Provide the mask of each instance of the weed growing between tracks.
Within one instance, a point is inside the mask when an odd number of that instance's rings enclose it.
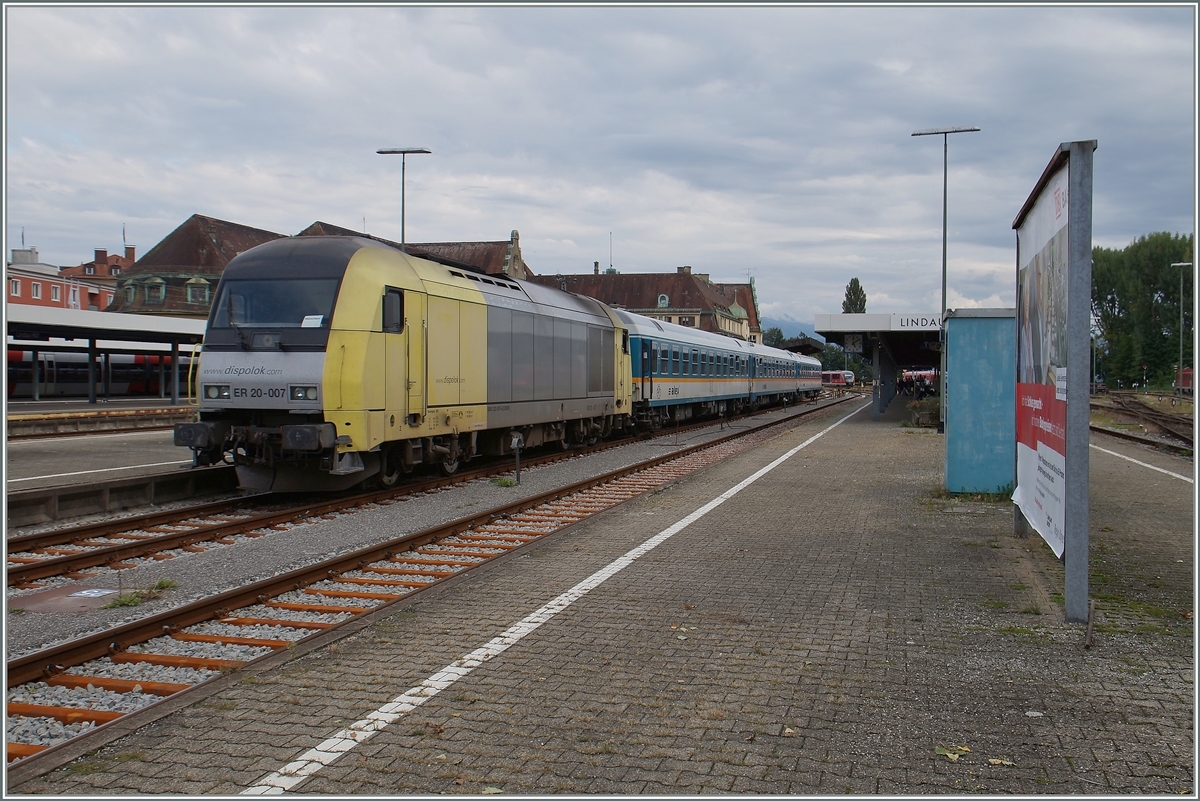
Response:
[[[148,601],[161,597],[165,591],[176,588],[176,583],[168,579],[161,579],[152,587],[148,589],[138,589],[127,593],[119,592],[118,596],[101,607],[105,609],[138,606]]]

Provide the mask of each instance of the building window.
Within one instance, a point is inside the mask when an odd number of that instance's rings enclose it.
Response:
[[[95,275],[95,266],[89,265],[84,267],[84,274],[89,275]]]
[[[61,293],[59,285],[51,285],[51,300],[56,303],[60,302],[61,298]]]
[[[120,267],[110,267],[110,276],[116,276],[120,275]]]
[[[19,279],[10,279],[10,295],[14,297],[21,297],[21,284]]]
[[[70,290],[68,307],[74,309],[79,309],[79,291],[77,287],[71,287]]]
[[[104,300],[105,308],[109,307],[112,303],[113,299],[113,295],[110,293],[105,293]]]
[[[186,299],[188,303],[197,304],[205,304],[209,302],[210,298],[210,285],[206,280],[199,278],[195,278],[188,281],[186,285],[187,294]]]
[[[695,326],[695,318],[692,316],[680,316],[679,319],[679,325],[684,326]]]
[[[665,294],[660,294],[657,300],[657,304],[659,308],[668,308],[670,304],[669,303],[669,297]]]
[[[136,297],[136,287],[131,283],[124,288],[125,302],[124,300],[125,305],[130,306],[134,304]]]
[[[40,282],[31,282],[31,297],[34,299],[41,299],[41,290],[42,286]]]
[[[147,281],[145,288],[146,294],[146,302],[152,304],[163,304],[165,297],[166,283],[161,279],[153,278]]]

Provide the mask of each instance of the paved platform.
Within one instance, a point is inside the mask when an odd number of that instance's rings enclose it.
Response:
[[[399,609],[358,634],[223,690],[51,773],[8,789],[11,794],[234,794],[287,787],[299,794],[496,793],[796,793],[1194,794],[1193,483],[1192,462],[1115,441],[1093,443],[1164,471],[1092,450],[1092,595],[1099,602],[1091,649],[1083,649],[1085,627],[1062,623],[1062,567],[1038,538],[1013,538],[1011,504],[942,493],[943,438],[929,430],[899,426],[900,403],[883,420],[873,424],[866,408],[731,495],[730,491],[844,416],[839,410],[683,481],[591,519]],[[346,737],[347,728],[373,714],[381,723],[372,736]],[[650,540],[658,546],[617,562]],[[592,577],[587,593],[568,591]]]

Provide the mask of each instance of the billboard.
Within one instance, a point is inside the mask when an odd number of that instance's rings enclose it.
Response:
[[[1092,161],[1095,140],[1061,143],[1012,225],[1017,233],[1016,486],[1012,498],[1020,514],[1064,562],[1066,621],[1085,622],[1089,619],[1088,586],[1089,357],[1091,314],[1091,251]]]
[[[1017,484],[1013,499],[1031,525],[1061,558],[1065,549],[1064,520],[1066,457],[1066,295],[1069,181],[1069,162],[1050,177],[1017,232],[1018,268],[1017,287],[1018,331],[1017,364]]]

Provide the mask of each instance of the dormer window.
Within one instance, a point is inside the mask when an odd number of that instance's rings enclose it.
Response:
[[[92,265],[88,265],[84,267],[84,275],[95,275],[95,267]]]
[[[659,294],[657,301],[658,308],[668,308],[670,304],[669,301],[669,297],[665,294]]]
[[[110,267],[110,276],[119,276],[121,271],[120,267],[113,266],[115,267]]]
[[[145,294],[146,302],[150,304],[162,304],[165,299],[166,284],[163,279],[155,277],[147,281],[145,287]]]
[[[204,279],[196,277],[186,282],[187,302],[193,304],[205,304],[210,302],[210,283]]]

